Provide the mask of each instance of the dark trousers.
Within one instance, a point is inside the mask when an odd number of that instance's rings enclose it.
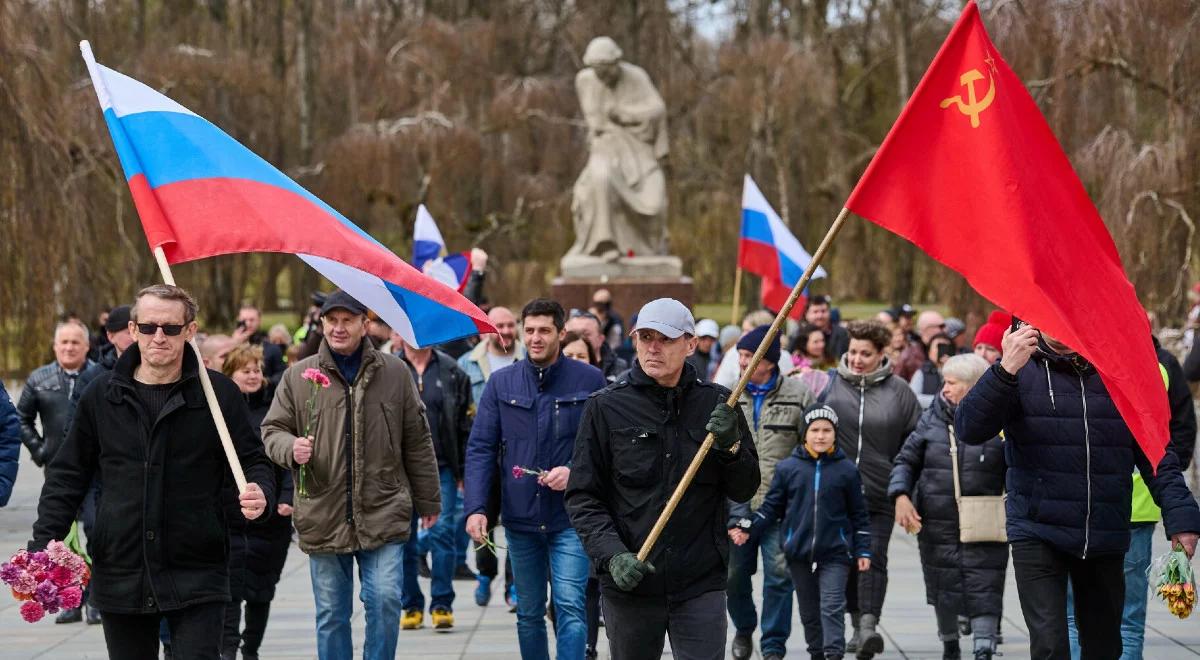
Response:
[[[814,657],[841,657],[845,651],[845,587],[850,567],[849,563],[823,562],[815,565],[805,562],[789,562],[788,566],[792,577],[809,654]]]
[[[724,591],[707,592],[685,601],[673,602],[663,598],[633,596],[602,587],[601,596],[611,660],[656,660],[662,656],[664,638],[669,635],[673,657],[677,660],[720,660],[724,659],[727,626],[726,595]]]
[[[585,593],[585,618],[587,625],[587,636],[586,653],[590,655],[595,655],[598,639],[600,612],[600,588],[598,578],[590,576],[587,582]]]
[[[220,657],[224,603],[217,602],[194,605],[183,609],[151,614],[125,614],[102,611],[102,620],[107,650],[110,658],[125,660],[156,660],[159,656],[159,622],[165,618],[171,637],[172,657],[176,660],[212,660]]]
[[[1124,555],[1110,555],[1080,559],[1037,541],[1014,541],[1011,545],[1013,564],[1022,611],[1029,631],[1031,657],[1035,660],[1071,657],[1066,616],[1067,583],[1069,579],[1074,592],[1075,616],[1082,660],[1117,659],[1122,654],[1121,622],[1124,600]]]
[[[890,513],[878,513],[873,511],[869,512],[871,565],[869,571],[859,573],[855,565],[851,565],[847,583],[847,611],[857,614],[870,614],[878,618],[881,614],[888,583],[887,557],[891,534],[894,524],[894,515]]]
[[[245,622],[241,637],[242,641],[242,649],[244,653],[252,655],[257,654],[260,649],[269,617],[271,602],[245,602]]]

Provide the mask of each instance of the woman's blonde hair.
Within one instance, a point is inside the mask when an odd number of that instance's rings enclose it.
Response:
[[[239,345],[230,351],[225,358],[222,367],[222,372],[227,376],[231,376],[246,366],[253,363],[258,363],[261,369],[263,361],[263,350],[261,347],[252,345]]]

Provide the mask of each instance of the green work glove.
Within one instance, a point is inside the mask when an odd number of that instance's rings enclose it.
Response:
[[[738,441],[737,424],[737,411],[721,401],[714,409],[706,426],[706,430],[712,433],[714,437],[714,444],[720,449],[727,451]]]
[[[642,579],[648,574],[656,572],[654,566],[648,562],[639,561],[633,552],[625,552],[613,556],[608,563],[608,570],[618,588],[624,591],[631,591],[636,588]]]

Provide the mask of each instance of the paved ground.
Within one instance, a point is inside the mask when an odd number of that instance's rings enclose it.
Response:
[[[398,657],[437,660],[455,658],[480,658],[496,660],[519,657],[514,616],[508,612],[498,591],[491,607],[477,608],[472,597],[474,582],[456,582],[456,628],[450,633],[437,633],[431,630],[401,631]],[[941,658],[932,608],[926,604],[915,540],[898,530],[892,541],[890,588],[881,625],[888,646],[881,658]],[[32,626],[21,621],[14,600],[0,599],[0,659],[37,658],[64,660],[106,657],[101,629],[83,624],[55,625],[50,617]],[[306,556],[293,547],[274,603],[261,657],[283,659],[316,658],[312,600]],[[1182,622],[1169,614],[1161,603],[1150,602],[1145,658],[1168,660],[1200,656],[1200,614]],[[41,471],[26,460],[22,465],[15,493],[8,507],[0,510],[0,554],[6,555],[24,545],[36,514],[36,502],[41,485]],[[1010,571],[1002,626],[1005,642],[1001,649],[1005,660],[1028,658],[1028,641]],[[790,658],[806,657],[798,618],[789,645]],[[354,614],[356,645],[361,648],[363,625],[361,607]],[[1158,539],[1155,554],[1166,550],[1166,542]],[[601,634],[601,657],[608,657]],[[428,593],[428,580],[422,580],[424,590]]]

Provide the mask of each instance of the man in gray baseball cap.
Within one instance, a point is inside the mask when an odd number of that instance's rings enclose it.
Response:
[[[677,658],[724,658],[727,620],[725,592],[728,550],[725,542],[726,498],[745,503],[754,495],[759,483],[759,466],[750,431],[740,409],[727,406],[728,389],[705,381],[687,361],[698,345],[692,312],[676,299],[662,298],[647,303],[640,311],[632,333],[638,359],[626,375],[589,399],[580,421],[565,500],[570,518],[598,572],[611,655],[616,660],[660,657],[667,633]],[[714,435],[714,443],[646,561],[639,561],[636,555],[709,431]]]

